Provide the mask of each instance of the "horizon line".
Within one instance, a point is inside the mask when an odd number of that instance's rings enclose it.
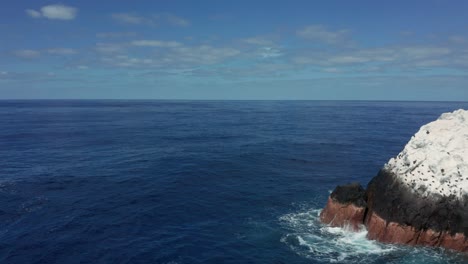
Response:
[[[464,103],[468,103],[468,101],[445,100],[395,100],[373,99],[183,99],[153,98],[155,99],[131,98],[126,99],[120,98],[0,98],[0,101],[332,101],[355,102],[445,102]]]

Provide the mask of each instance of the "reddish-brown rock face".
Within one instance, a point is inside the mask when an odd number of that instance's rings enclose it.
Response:
[[[321,211],[320,216],[320,220],[324,223],[328,224],[335,227],[343,227],[350,228],[355,231],[359,230],[362,227],[365,214],[365,207],[359,207],[351,203],[343,204],[337,201],[335,201],[329,196],[326,207]]]
[[[431,229],[425,230],[418,230],[413,227],[393,222],[387,222],[375,213],[368,214],[365,220],[365,224],[368,230],[368,239],[375,240],[386,243],[390,243],[412,245],[416,245],[436,247],[443,247],[449,249],[465,252],[468,252],[468,242],[464,234],[460,233],[451,234],[445,231],[437,232]]]
[[[468,252],[468,238],[463,232],[450,232],[447,230],[438,231],[430,228],[420,228],[390,220],[386,220],[378,213],[373,209],[378,208],[375,204],[375,188],[370,192],[362,193],[362,187],[355,184],[344,186],[338,186],[330,196],[325,207],[320,214],[320,220],[324,223],[332,226],[349,228],[357,232],[364,224],[368,231],[367,235],[369,239],[387,243],[441,247],[464,252]]]

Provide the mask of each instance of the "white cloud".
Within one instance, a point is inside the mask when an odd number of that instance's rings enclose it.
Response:
[[[357,56],[346,55],[342,56],[334,56],[328,59],[328,62],[332,64],[346,64],[363,63],[368,62],[373,59],[368,57],[362,56]]]
[[[108,52],[100,51],[104,54],[107,53],[106,56],[101,58],[100,61],[104,64],[111,66],[121,67],[144,68],[152,67],[157,68],[177,69],[191,67],[196,67],[204,65],[210,65],[222,62],[238,55],[242,52],[234,48],[224,47],[214,47],[209,45],[191,46],[186,46],[180,43],[171,41],[166,42],[153,40],[143,40],[141,41],[134,41],[135,46],[164,47],[164,50],[156,49],[151,53],[142,58],[134,56],[132,53],[124,54],[112,54],[112,52]],[[104,45],[100,45],[103,47],[108,48]]]
[[[96,34],[96,37],[101,38],[120,38],[133,37],[137,35],[137,33],[135,32],[102,32]]]
[[[160,14],[154,14],[147,16],[140,15],[135,13],[115,13],[110,16],[115,20],[121,23],[127,24],[140,25],[147,25],[154,26],[160,24],[168,24],[174,26],[182,27],[186,27],[190,25],[190,21],[184,18],[177,16],[173,14],[166,13]]]
[[[415,59],[419,59],[424,58],[438,56],[447,55],[451,52],[449,48],[441,47],[435,47],[425,46],[427,47],[422,46],[419,46],[415,47],[409,47],[403,48],[397,51],[401,52],[401,55],[405,55],[411,57]]]
[[[267,78],[267,79],[287,76],[291,71],[296,69],[293,65],[279,62],[280,63],[265,63],[262,62],[253,64],[241,66],[222,66],[198,67],[194,69],[189,70],[188,73],[189,75],[199,77],[221,77],[227,79],[231,79],[256,78]]]
[[[289,57],[292,63],[303,66],[331,68],[336,68],[350,72],[368,72],[403,71],[424,71],[434,69],[460,69],[468,67],[468,50],[459,49],[449,46],[437,45],[407,45],[409,46],[388,47],[360,49],[318,51],[314,53],[295,54],[293,57]]]
[[[139,67],[143,67],[156,66],[156,64],[154,64],[154,60],[153,60],[149,58],[140,58],[134,57],[127,55],[115,55],[117,56],[113,56],[101,58],[101,62],[108,65],[117,67],[134,68]]]
[[[47,53],[55,55],[72,55],[77,53],[77,51],[73,49],[69,48],[53,48],[51,49],[47,49]]]
[[[76,16],[78,9],[70,6],[60,5],[50,5],[42,7],[41,10],[43,16],[50,19],[69,20],[73,20]]]
[[[250,37],[252,38],[247,38],[242,40],[242,42],[253,45],[266,46],[273,46],[274,44],[275,43],[271,40],[263,37]]]
[[[52,48],[48,49],[39,50],[25,49],[20,49],[12,51],[12,54],[17,57],[23,59],[35,59],[47,54],[60,56],[71,55],[77,54],[77,51],[73,49],[69,48]]]
[[[269,58],[273,58],[282,56],[283,55],[280,50],[275,48],[269,47],[265,47],[261,48],[259,53],[261,57],[265,59]]]
[[[339,44],[346,41],[349,31],[347,30],[330,31],[326,29],[323,25],[310,25],[301,30],[299,30],[296,32],[298,36],[307,39],[321,42],[329,44]]]
[[[37,58],[41,55],[39,51],[32,50],[28,49],[23,49],[21,50],[17,50],[13,51],[13,54],[18,57],[20,58],[27,59],[32,59]]]
[[[34,18],[38,18],[42,17],[42,14],[39,12],[35,10],[31,9],[28,9],[24,11],[31,17]]]
[[[131,45],[135,46],[146,47],[154,47],[169,48],[173,48],[182,46],[182,44],[178,42],[174,41],[170,41],[150,40],[136,40],[131,42]]]
[[[190,23],[188,20],[181,17],[176,16],[172,14],[167,14],[163,16],[167,21],[170,24],[176,26],[185,27],[190,25]]]
[[[31,17],[36,18],[43,18],[59,20],[71,20],[75,19],[77,14],[78,10],[77,8],[60,4],[56,4],[52,5],[49,5],[41,7],[39,11],[31,9],[28,9],[24,11]]]
[[[332,67],[328,68],[323,68],[322,71],[328,73],[340,73],[341,71],[341,70],[335,67]]]
[[[300,65],[316,65],[327,66],[323,63],[332,55],[324,53],[317,53],[301,54],[291,57],[291,61],[295,64]]]
[[[29,82],[34,81],[49,81],[53,80],[57,78],[57,75],[53,72],[44,72],[40,71],[38,72],[8,72],[0,73],[0,80],[11,81]]]
[[[101,53],[117,53],[123,51],[124,49],[122,45],[114,43],[96,43],[96,48],[95,46],[96,51],[97,51]]]
[[[466,44],[468,41],[468,39],[467,38],[462,36],[454,35],[455,36],[450,36],[449,39],[450,42],[456,44]]]
[[[173,53],[168,54],[166,58],[168,62],[169,61],[180,64],[189,64],[193,65],[202,64],[214,64],[222,61],[228,58],[230,58],[238,55],[242,52],[236,49],[227,47],[221,47],[219,48],[208,45],[200,45],[202,46],[189,47],[185,47],[175,48]]]
[[[119,22],[129,24],[140,24],[144,23],[149,22],[147,19],[142,16],[130,13],[115,13],[110,16],[113,18],[113,19]]]

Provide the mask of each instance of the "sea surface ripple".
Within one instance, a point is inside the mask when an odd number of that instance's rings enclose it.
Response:
[[[353,233],[319,224],[317,216],[331,190],[338,184],[357,182],[365,185],[388,159],[397,154],[420,126],[436,119],[441,113],[468,107],[468,103],[446,102],[276,101],[186,101],[48,100],[13,101],[0,101],[0,263],[299,263],[467,263],[468,259],[464,255],[440,249],[386,245],[367,240],[364,231]]]

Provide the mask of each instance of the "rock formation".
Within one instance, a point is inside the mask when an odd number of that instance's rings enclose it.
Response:
[[[452,113],[445,113],[437,120],[421,127],[419,131],[409,141],[401,153],[387,162],[379,172],[369,183],[366,190],[357,184],[339,186],[332,192],[324,209],[321,213],[322,222],[335,226],[345,226],[356,229],[363,225],[368,229],[368,238],[384,242],[414,245],[437,246],[467,252],[468,246],[468,111],[458,110]]]

